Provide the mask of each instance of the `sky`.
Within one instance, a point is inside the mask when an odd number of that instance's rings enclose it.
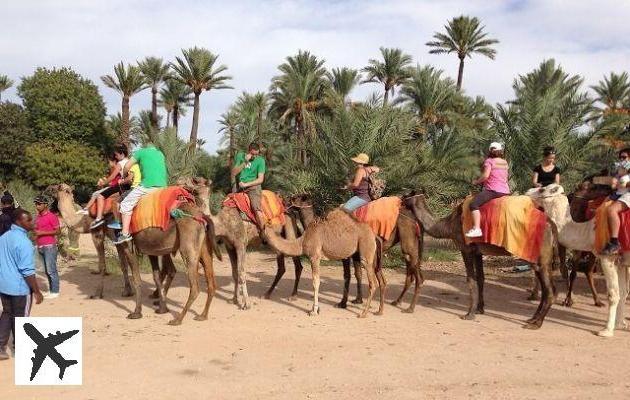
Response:
[[[100,76],[113,73],[113,67],[117,62],[133,63],[147,56],[158,56],[170,61],[181,54],[181,49],[196,46],[204,47],[219,55],[219,62],[227,65],[233,89],[202,93],[199,136],[207,141],[205,148],[211,152],[217,149],[220,137],[218,119],[242,92],[267,91],[272,78],[285,58],[303,49],[325,59],[327,68],[346,66],[361,69],[372,58],[379,58],[379,47],[397,47],[412,55],[416,63],[434,65],[444,70],[446,75],[456,79],[458,61],[455,55],[430,55],[425,43],[453,17],[464,14],[480,18],[490,36],[499,40],[495,61],[478,54],[466,60],[463,88],[471,96],[483,96],[492,104],[509,100],[513,97],[512,83],[519,74],[526,74],[546,59],[555,58],[568,73],[583,75],[586,87],[595,84],[611,71],[619,72],[629,68],[630,56],[630,0],[357,0],[237,0],[225,1],[177,0],[110,0],[106,1],[62,0],[0,0],[3,33],[0,37],[0,72],[17,82],[38,67],[69,67],[98,84],[110,115],[119,112],[121,99],[118,94],[101,83]],[[150,107],[150,90],[131,97],[131,114]],[[358,86],[350,97],[360,100],[382,89],[374,83]],[[180,124],[180,136],[187,138],[191,128],[191,111]],[[3,94],[3,100],[19,101],[14,87]]]

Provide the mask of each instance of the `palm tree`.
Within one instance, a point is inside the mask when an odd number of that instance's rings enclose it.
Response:
[[[170,64],[175,72],[175,79],[190,87],[194,96],[193,120],[189,142],[189,150],[192,154],[196,149],[199,120],[200,102],[200,95],[204,91],[232,88],[225,83],[232,78],[226,75],[222,75],[228,68],[224,65],[215,66],[218,56],[204,48],[193,47],[189,49],[182,49],[183,57],[176,57],[176,62]]]
[[[178,131],[179,118],[186,115],[186,108],[192,105],[192,91],[188,86],[174,79],[168,79],[165,86],[160,91],[160,97],[157,103],[164,107],[167,112],[167,127],[169,127],[172,119],[173,126],[176,132]]]
[[[114,67],[115,76],[108,75],[100,77],[105,85],[115,90],[122,95],[122,126],[121,139],[124,145],[129,146],[130,132],[130,116],[129,105],[131,96],[147,88],[147,83],[139,68],[132,65],[125,66],[122,61]]]
[[[347,97],[360,81],[361,77],[359,71],[346,67],[341,68],[334,68],[327,74],[327,78],[333,91],[339,96],[345,105]]]
[[[285,62],[278,67],[281,74],[272,78],[271,91],[271,112],[279,117],[280,121],[285,121],[290,118],[293,124],[293,128],[298,144],[301,148],[298,152],[298,156],[304,165],[306,162],[306,152],[304,148],[307,134],[313,137],[315,129],[314,118],[317,110],[321,108],[324,95],[328,86],[328,82],[326,78],[326,71],[323,65],[325,61],[318,58],[307,51],[300,50],[296,56],[287,57]]]
[[[457,83],[457,89],[460,90],[462,84],[464,65],[464,59],[467,57],[471,58],[473,53],[478,53],[486,56],[491,59],[495,59],[496,51],[492,46],[500,42],[495,39],[491,39],[487,37],[487,33],[483,32],[485,27],[480,25],[480,21],[477,17],[462,16],[451,19],[445,27],[446,33],[437,32],[432,36],[436,41],[427,42],[426,45],[432,48],[429,53],[433,54],[456,53],[459,59],[459,67]]]
[[[401,49],[395,48],[392,49],[381,47],[380,50],[382,57],[382,61],[374,59],[369,59],[369,65],[361,70],[367,74],[366,78],[361,83],[380,83],[384,85],[384,89],[383,106],[388,103],[389,94],[394,94],[395,88],[405,82],[409,75],[407,70],[412,61],[412,56],[403,53]]]
[[[169,65],[164,63],[162,58],[152,57],[147,57],[138,63],[140,70],[146,81],[151,87],[152,97],[151,120],[151,125],[154,129],[158,129],[157,98],[158,90],[161,83],[168,79],[169,75]]]
[[[235,153],[235,131],[237,128],[239,121],[237,113],[232,109],[227,112],[228,113],[223,113],[218,121],[222,126],[219,131],[223,133],[228,136],[229,149],[228,156],[228,167],[231,167],[233,165]]]
[[[263,141],[264,127],[265,118],[269,108],[269,98],[267,94],[263,92],[257,92],[253,94],[245,92],[237,99],[235,106],[235,112],[238,113],[242,125],[248,125],[255,126],[255,131],[254,140],[260,143]]]
[[[4,75],[0,75],[0,102],[2,93],[3,92],[11,87],[12,87],[13,83],[14,83],[8,76]]]
[[[596,100],[605,105],[605,109],[602,110],[602,114],[621,112],[625,111],[630,101],[630,83],[628,73],[626,72],[619,74],[611,72],[609,76],[605,76],[603,81],[599,81],[597,85],[591,87],[597,95]]]

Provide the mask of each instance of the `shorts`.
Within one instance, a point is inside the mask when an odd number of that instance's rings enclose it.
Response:
[[[111,186],[106,188],[105,190],[100,193],[101,196],[106,199],[110,197],[115,194],[120,193],[123,191],[131,189],[129,185],[114,185],[116,186]]]
[[[351,212],[369,203],[369,201],[368,201],[363,198],[356,196],[354,196],[348,200],[342,207],[344,209],[349,212]]]
[[[483,189],[479,194],[475,195],[468,208],[472,211],[478,210],[481,206],[494,199],[509,195],[505,193],[500,193],[495,191]]]
[[[253,211],[262,211],[261,203],[262,201],[262,187],[259,185],[255,185],[257,186],[250,187],[245,190],[245,192],[248,196],[250,200],[250,204]]]
[[[620,196],[617,200],[617,201],[621,202],[626,205],[626,207],[630,208],[630,193],[624,193],[624,194]]]
[[[121,214],[130,215],[137,204],[143,196],[159,188],[155,187],[151,188],[146,188],[141,186],[137,186],[137,187],[131,190],[126,196],[123,201],[121,201],[119,206]]]

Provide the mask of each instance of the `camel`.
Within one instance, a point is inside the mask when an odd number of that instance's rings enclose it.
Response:
[[[319,314],[319,287],[320,283],[319,268],[320,262],[324,257],[330,260],[341,260],[346,259],[359,252],[362,266],[366,269],[369,283],[369,292],[365,307],[358,316],[362,318],[366,317],[375,291],[377,278],[374,266],[375,256],[377,257],[377,268],[380,268],[380,251],[377,237],[368,225],[358,222],[347,213],[339,209],[335,209],[323,219],[314,221],[307,226],[302,236],[297,239],[285,239],[281,237],[272,229],[266,227],[265,234],[271,247],[282,254],[294,257],[305,255],[310,259],[312,270],[314,297],[313,305],[309,315],[314,316]],[[381,281],[379,285],[381,289],[380,303],[377,315],[382,315],[384,306],[385,281]]]
[[[428,209],[424,195],[413,193],[405,199],[405,203],[412,211],[426,233],[433,237],[451,239],[456,244],[460,251],[466,268],[467,282],[469,290],[469,305],[468,312],[461,319],[474,320],[476,313],[484,314],[483,286],[485,278],[483,268],[483,255],[504,256],[513,256],[508,252],[500,247],[482,243],[466,244],[462,224],[462,216],[463,208],[461,203],[446,217],[437,220]],[[526,323],[524,328],[531,329],[537,329],[541,327],[545,317],[554,301],[554,296],[553,284],[550,278],[550,271],[552,266],[554,237],[551,224],[548,223],[545,229],[539,263],[532,265],[542,289],[543,294],[536,312]]]
[[[568,199],[565,195],[562,186],[554,184],[528,193],[536,203],[542,206],[548,216],[556,226],[560,243],[567,248],[580,251],[594,252],[595,238],[595,219],[585,222],[575,222],[571,216]],[[615,329],[626,329],[626,324],[624,320],[625,302],[628,295],[629,285],[630,253],[623,253],[621,265],[617,265],[616,256],[609,256],[597,255],[603,270],[607,286],[609,304],[606,328],[597,332],[598,337],[612,337]]]
[[[411,284],[415,283],[413,298],[408,307],[401,311],[408,313],[413,313],[419,296],[421,286],[424,281],[420,267],[423,248],[423,236],[417,231],[419,227],[412,213],[408,209],[402,208],[398,217],[395,228],[389,240],[383,242],[383,253],[387,251],[399,243],[406,266],[406,278],[404,287],[398,298],[390,304],[398,306]],[[350,259],[344,259],[343,263],[344,279],[344,290],[341,302],[335,305],[339,308],[346,308],[348,298],[351,274]],[[357,283],[357,296],[353,303],[362,305],[362,271],[359,257],[356,253],[353,258]],[[295,207],[301,211],[305,209],[312,210],[312,200],[307,194],[291,198],[291,207]],[[302,222],[307,226],[314,218],[313,212],[302,216]]]

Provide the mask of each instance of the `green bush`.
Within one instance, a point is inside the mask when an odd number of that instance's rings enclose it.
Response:
[[[36,141],[28,124],[28,116],[24,109],[20,105],[8,102],[0,103],[0,150],[0,177],[5,180],[12,180],[15,176],[15,168],[20,165],[23,158],[24,150],[27,145]]]

